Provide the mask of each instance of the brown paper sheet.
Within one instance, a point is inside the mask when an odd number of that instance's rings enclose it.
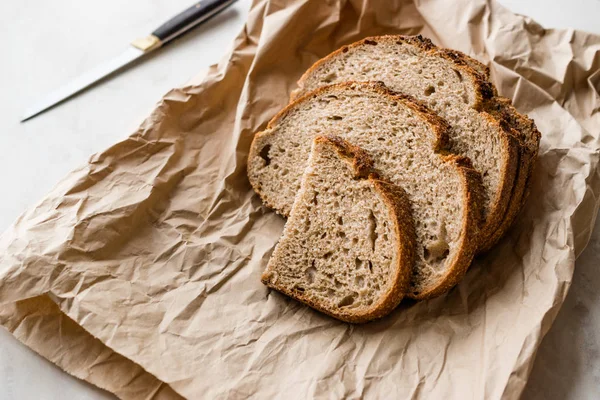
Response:
[[[388,398],[518,398],[525,384],[538,346],[555,317],[569,287],[576,258],[590,238],[600,195],[598,164],[600,144],[600,36],[571,30],[546,30],[531,20],[513,14],[492,1],[474,0],[377,1],[373,0],[255,0],[247,23],[226,59],[186,87],[169,92],[133,136],[90,158],[89,163],[68,175],[53,191],[16,221],[0,238],[0,322],[21,341],[68,372],[125,398],[271,398],[284,392],[288,398]],[[370,35],[386,33],[425,34],[439,45],[456,48],[489,63],[500,93],[512,98],[517,108],[534,118],[543,136],[529,203],[506,238],[487,255],[475,261],[463,282],[446,296],[422,303],[404,303],[386,319],[358,327],[338,322],[267,289],[258,280],[285,221],[262,206],[245,178],[245,161],[252,136],[284,105],[300,74],[317,59],[344,44]]]
[[[25,344],[38,353],[78,378],[85,380],[101,388],[108,390],[122,398],[169,400],[182,399],[169,386],[160,381],[133,362],[113,351],[64,314],[55,303],[46,296],[39,296],[0,307],[0,323]]]

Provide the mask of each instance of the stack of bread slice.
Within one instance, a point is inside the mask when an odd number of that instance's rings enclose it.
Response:
[[[443,294],[459,282],[477,253],[490,249],[510,227],[526,199],[541,136],[532,120],[517,112],[508,100],[499,96],[490,81],[487,67],[460,52],[438,48],[421,36],[383,36],[368,38],[338,50],[314,64],[302,77],[289,105],[273,118],[265,131],[257,133],[251,147],[248,163],[248,174],[251,184],[267,206],[289,218],[284,233],[263,276],[264,284],[344,321],[363,322],[386,314],[405,296],[417,299],[426,299]],[[406,283],[401,271],[411,271]],[[368,169],[372,178],[362,179]]]

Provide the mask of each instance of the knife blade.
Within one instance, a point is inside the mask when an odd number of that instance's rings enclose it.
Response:
[[[21,122],[28,120],[70,98],[84,90],[100,80],[121,70],[128,65],[186,33],[203,22],[222,11],[237,0],[201,0],[161,25],[149,35],[135,40],[118,56],[90,70],[50,93],[27,109],[22,117]]]

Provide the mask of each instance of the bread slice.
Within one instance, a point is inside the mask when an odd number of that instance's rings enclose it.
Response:
[[[289,214],[308,159],[313,138],[324,133],[337,135],[372,154],[375,167],[385,179],[404,188],[411,199],[418,245],[409,296],[421,299],[439,295],[456,284],[471,263],[477,244],[478,226],[481,216],[482,190],[479,176],[466,159],[448,152],[449,128],[446,122],[428,109],[406,96],[396,95],[381,84],[352,82],[324,87],[294,101],[270,121],[266,130],[257,134],[252,144],[248,161],[248,175],[251,184],[267,205],[284,215]]]
[[[408,288],[414,261],[416,239],[408,198],[401,188],[379,179],[372,169],[372,161],[366,152],[335,136],[318,136],[313,141],[311,153],[298,194],[282,236],[262,276],[262,281],[268,286],[340,320],[357,323],[368,321],[385,316],[399,304]]]
[[[298,81],[299,89],[293,93],[293,98],[328,84],[352,80],[374,80],[381,81],[392,90],[408,94],[423,102],[447,121],[452,126],[451,151],[469,158],[475,169],[481,173],[485,192],[484,215],[485,220],[481,230],[481,248],[488,248],[491,239],[498,234],[509,206],[518,166],[520,146],[516,133],[512,132],[511,127],[497,118],[486,108],[487,102],[494,94],[493,86],[470,65],[486,74],[486,67],[480,64],[471,64],[465,60],[462,53],[437,48],[429,40],[419,36],[383,36],[368,38],[342,48],[315,63]]]

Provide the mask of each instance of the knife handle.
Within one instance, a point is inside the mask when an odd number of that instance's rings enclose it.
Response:
[[[175,16],[152,32],[152,35],[159,39],[162,45],[180,36],[191,29],[224,9],[237,0],[202,0]]]

